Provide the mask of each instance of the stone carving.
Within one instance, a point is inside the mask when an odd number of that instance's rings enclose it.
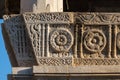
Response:
[[[4,15],[3,17],[5,21],[5,22],[9,22],[8,26],[9,25],[12,25],[13,22],[15,22],[14,25],[18,25],[21,26],[18,24],[22,24],[23,26],[24,22],[23,17],[20,15]]]
[[[68,52],[68,50],[72,47],[73,43],[73,36],[70,31],[66,30],[68,29],[61,28],[61,29],[56,30],[51,33],[50,40],[51,45],[56,51],[61,52]]]
[[[46,65],[50,66],[50,65],[54,66],[67,65],[72,65],[72,57],[60,58],[56,57],[54,58],[39,58],[39,65]]]
[[[120,33],[119,35],[120,30],[118,29],[119,27],[119,17],[120,15],[116,13],[112,14],[113,13],[41,13],[37,14],[31,13],[20,15],[4,16],[6,29],[10,39],[15,54],[19,63],[19,66],[28,66],[28,64],[32,65],[33,65],[32,62],[36,60],[39,65],[72,65],[76,64],[83,65],[120,65],[118,61],[119,61],[119,50],[120,46],[119,41]],[[31,60],[31,64],[30,63]]]
[[[120,22],[120,14],[115,13],[117,14],[107,13],[79,13],[77,14],[76,15],[76,21],[84,24],[119,24]]]
[[[94,52],[100,52],[105,48],[106,42],[106,38],[103,32],[99,30],[95,29],[92,29],[88,32],[87,33],[85,36],[84,40],[84,44],[87,50]]]
[[[107,58],[109,59],[105,58],[107,59],[74,59],[73,62],[74,60],[73,64],[78,66],[83,65],[120,65],[120,59],[113,59]]]
[[[111,59],[111,57],[116,58],[117,58],[117,52],[112,48],[112,44],[116,43],[115,41],[113,42],[112,43],[113,39],[111,39],[112,35],[117,31],[109,25],[108,24],[111,22],[113,23],[111,24],[118,24],[118,20],[119,16],[118,14],[107,14],[89,13],[88,14],[78,13],[72,14],[70,19],[74,16],[73,21],[77,21],[75,22],[78,23],[78,27],[76,24],[72,25],[67,25],[68,21],[67,23],[64,16],[62,20],[62,18],[57,20],[54,18],[58,18],[57,17],[53,18],[51,16],[56,16],[56,15],[60,13],[57,13],[54,15],[55,13],[43,13],[39,14],[25,14],[23,15],[26,23],[27,29],[27,30],[32,41],[33,48],[36,56],[39,57],[48,57],[49,60],[49,57],[57,57],[55,58],[63,57],[67,57],[71,56],[75,58],[84,58],[82,61],[89,58],[92,59],[99,58],[101,62],[103,58],[104,59],[109,58]],[[39,64],[40,63],[42,63],[38,61],[41,61],[40,58],[37,60]],[[109,26],[100,26],[104,24],[108,25]],[[43,17],[44,16],[46,16],[46,17],[44,17],[45,20],[42,20]],[[48,19],[47,16],[48,15],[50,15],[50,16]],[[68,22],[72,24],[71,21]],[[61,24],[59,23],[60,21],[61,23]],[[92,61],[95,62],[95,60]],[[44,21],[44,23],[42,22],[43,21]],[[97,24],[98,26],[95,25]],[[85,26],[88,25],[90,26]],[[46,60],[48,59],[43,59]],[[46,15],[44,14],[48,14]],[[76,16],[77,14],[77,18]],[[59,17],[61,17],[60,15]],[[50,17],[51,19],[49,19]],[[79,35],[80,33],[80,37]],[[108,50],[107,48],[108,46]],[[57,21],[54,21],[55,20]],[[63,22],[64,21],[66,22]],[[115,22],[112,22],[113,21]],[[35,24],[36,23],[38,24]],[[73,28],[74,27],[76,28]],[[107,36],[109,37],[106,37]],[[114,52],[111,52],[112,51]],[[46,64],[47,66],[47,63]]]
[[[10,39],[9,44],[5,44],[11,46],[13,50],[13,54],[11,51],[11,54],[15,57],[18,65],[15,67],[30,67],[31,73],[31,74],[35,76],[34,79],[39,79],[39,76],[43,77],[44,75],[48,75],[49,77],[49,73],[53,73],[50,76],[57,73],[60,73],[59,75],[63,74],[64,71],[64,75],[68,76],[72,74],[74,77],[82,74],[84,76],[87,71],[87,75],[91,76],[91,72],[94,77],[95,72],[100,77],[102,72],[103,73],[108,76],[108,72],[110,76],[111,75],[117,76],[113,74],[115,71],[119,74],[120,58],[120,22],[119,18],[120,15],[116,13],[63,13],[41,13],[37,14],[31,13],[26,14],[20,15],[4,16],[5,21],[4,23],[4,27],[6,31],[8,36],[6,36]],[[28,76],[29,72],[28,74],[24,73],[23,69],[20,70],[15,72],[18,74],[23,75],[23,73]],[[102,69],[100,68],[104,69],[101,71],[97,69]],[[53,80],[52,77],[51,80]],[[47,77],[46,80],[48,79]]]
[[[23,21],[23,17],[20,15],[13,15],[9,16],[5,15],[4,17],[5,21],[5,27],[7,31],[7,33],[9,37],[11,44],[12,48],[13,46],[14,54],[12,54],[16,56],[16,58],[18,66],[33,66],[31,65],[36,64],[34,57],[34,53],[33,55],[31,48],[30,50],[31,46],[30,45],[29,46],[30,42],[28,38],[27,34],[25,30],[25,25]],[[30,63],[31,61],[35,63]]]
[[[73,23],[73,14],[71,13],[43,13],[39,14],[23,14],[25,22],[30,23],[52,23],[50,24],[59,23]]]
[[[45,43],[44,45],[45,42],[45,35],[44,37],[45,33],[45,29],[46,29],[44,24],[28,24],[27,26],[29,37],[30,35],[30,39],[32,43],[33,48],[35,55],[40,57],[41,55],[41,57],[46,55],[45,54],[44,46],[46,47]]]
[[[109,48],[107,50],[107,46],[108,48],[110,46],[106,44],[108,43],[106,42],[111,42],[109,38],[108,40],[109,36],[109,34],[111,35],[108,30],[110,29],[108,28],[112,29],[108,26],[106,24],[105,26],[101,25],[83,25],[82,28],[80,28],[81,33],[79,34],[82,34],[82,37],[79,37],[82,39],[81,42],[83,45],[82,44],[80,48],[81,52],[79,54],[83,55],[81,56],[83,57],[79,56],[82,58],[106,58],[108,56],[110,50],[110,53],[111,51],[111,47],[109,51]],[[110,54],[111,56],[111,52]],[[107,51],[109,52],[106,52]]]
[[[120,31],[117,35],[117,46],[120,50]]]

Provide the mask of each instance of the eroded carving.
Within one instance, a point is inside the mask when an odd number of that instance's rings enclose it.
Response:
[[[74,59],[74,63],[73,61],[74,64],[79,66],[82,65],[120,65],[120,59]]]
[[[66,57],[62,58],[54,57],[56,58],[39,58],[39,64],[42,65],[51,65],[55,66],[64,65],[72,65],[72,57],[68,57],[64,58]]]
[[[19,16],[7,16],[5,17],[6,29],[8,33],[13,47],[17,57],[20,65],[24,65],[27,66],[32,61],[34,57],[33,57],[35,54],[37,62],[41,65],[71,65],[71,63],[75,64],[84,65],[120,65],[119,60],[120,40],[119,42],[120,33],[119,35],[120,30],[118,29],[120,20],[119,21],[120,16],[119,14],[115,14],[109,13],[110,14],[104,13],[73,13],[46,13],[34,14],[30,13],[32,14],[25,14],[23,15],[24,19]],[[25,19],[25,23],[24,25],[24,21]],[[32,62],[31,65],[33,65]]]
[[[73,36],[70,31],[64,28],[62,28],[57,30],[56,30],[51,33],[50,39],[50,43],[53,48],[57,51],[62,52],[68,52],[68,50],[72,47],[73,43]]]
[[[43,13],[39,14],[23,14],[25,21],[25,22],[30,23],[73,23],[73,15],[70,13]]]
[[[115,13],[117,14],[111,13],[80,13],[76,14],[75,18],[76,16],[76,20],[79,24],[79,22],[85,24],[119,24],[120,22],[120,14]]]
[[[94,52],[100,52],[105,48],[106,42],[106,38],[103,32],[99,30],[95,29],[92,29],[88,32],[87,33],[85,36],[84,40],[84,44],[87,50]]]
[[[117,46],[120,50],[120,31],[117,35]]]
[[[33,66],[31,65],[36,64],[34,57],[33,51],[31,49],[30,42],[27,34],[25,30],[25,25],[23,21],[23,17],[20,15],[19,15],[15,16],[17,15],[7,16],[8,15],[4,16],[5,20],[5,28],[9,37],[11,43],[10,43],[14,51],[14,54],[12,54],[16,56],[16,58],[18,66]],[[27,62],[30,61],[34,62],[32,63],[28,62],[30,63]]]

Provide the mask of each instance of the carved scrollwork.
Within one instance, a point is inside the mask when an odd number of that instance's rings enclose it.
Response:
[[[117,35],[117,46],[120,50],[120,31]]]
[[[120,17],[119,13],[77,13],[76,17],[76,21],[81,23],[88,24],[111,24],[109,23],[114,24],[119,24],[120,22]]]
[[[85,36],[84,40],[84,44],[86,49],[92,52],[100,52],[105,48],[106,42],[106,38],[103,32],[99,30],[93,29],[92,30],[88,32]]]
[[[33,23],[37,22],[42,23],[73,23],[73,19],[71,18],[73,18],[73,14],[69,13],[45,13],[35,14],[31,13],[33,14],[23,14],[24,19],[26,23]]]
[[[50,43],[53,48],[57,51],[61,51],[59,52],[64,51],[62,52],[67,51],[72,47],[73,43],[73,37],[72,33],[68,30],[63,28],[56,30],[51,33],[50,39]]]

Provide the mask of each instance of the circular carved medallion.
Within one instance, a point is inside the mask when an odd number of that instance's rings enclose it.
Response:
[[[106,44],[106,38],[103,32],[99,30],[93,29],[92,30],[88,32],[85,36],[84,41],[85,48],[90,51],[95,52],[99,52],[103,50]]]
[[[120,50],[120,31],[117,35],[117,46]]]
[[[67,51],[72,47],[73,43],[73,36],[69,30],[62,28],[63,29],[56,30],[51,33],[50,39],[50,43],[53,48],[57,51]]]

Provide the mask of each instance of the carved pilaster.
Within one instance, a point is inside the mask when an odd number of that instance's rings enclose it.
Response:
[[[74,44],[74,55],[75,53],[74,57],[77,58],[78,56],[77,52],[78,54],[78,29],[79,25],[75,25],[75,29],[74,32],[75,30],[74,34],[75,32]]]
[[[112,27],[113,26],[109,25],[109,40],[108,38],[109,42],[108,53],[108,57],[111,58],[111,52],[112,54],[111,49],[112,36]]]
[[[47,24],[46,27],[46,48],[47,46],[46,51],[47,57],[50,57],[49,46],[50,48],[49,44],[50,42],[49,37],[50,25],[51,24]]]
[[[116,36],[117,38],[117,25],[115,25],[114,28],[114,47],[113,51],[114,49],[113,56],[115,58],[117,58],[117,51],[116,46],[117,42],[115,41],[117,41]]]
[[[80,26],[80,33],[81,31],[80,35],[81,33],[80,42],[80,58],[84,58],[83,53],[83,34],[84,30],[83,32],[84,25]]]

